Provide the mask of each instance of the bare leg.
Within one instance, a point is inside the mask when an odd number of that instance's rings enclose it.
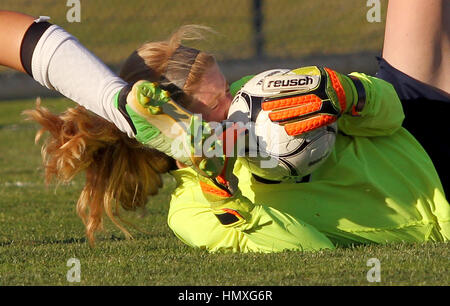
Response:
[[[27,70],[31,77],[44,86],[50,89],[55,90],[107,120],[114,123],[121,131],[127,133],[130,137],[134,137],[133,130],[125,118],[115,106],[113,102],[117,93],[126,86],[125,82],[113,73],[110,69],[88,50],[74,37],[56,25],[44,24],[44,32],[39,32],[33,25],[35,18],[21,13],[0,10],[0,64],[22,72]],[[24,64],[32,66],[26,69],[22,66],[21,55],[21,48],[24,53]],[[26,37],[29,33],[40,36],[32,40]],[[22,45],[22,41],[29,42]]]
[[[391,0],[388,4],[385,38],[383,52],[383,57],[394,67],[408,75],[422,82],[450,93],[450,1],[446,0]]]
[[[19,71],[26,72],[22,66],[20,56],[20,49],[23,38],[27,30],[35,18],[21,13],[6,11],[0,11],[0,65],[6,66]]]

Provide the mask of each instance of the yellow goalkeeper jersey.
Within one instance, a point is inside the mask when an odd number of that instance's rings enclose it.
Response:
[[[177,182],[177,189],[173,192],[167,221],[174,234],[188,245],[210,251],[249,252],[274,252],[286,250],[296,250],[311,251],[358,243],[382,243],[402,241],[414,242],[433,241],[447,241],[450,237],[450,207],[445,197],[440,181],[430,158],[413,136],[400,126],[404,117],[400,102],[392,86],[385,81],[358,73],[353,73],[363,81],[367,96],[367,103],[359,118],[344,114],[338,121],[339,131],[332,154],[310,177],[309,182],[269,184],[259,182],[238,160],[234,170],[239,179],[239,184],[242,194],[236,201],[250,201],[255,204],[248,222],[235,227],[224,227],[213,213],[199,186],[196,172],[188,167],[171,172]]]

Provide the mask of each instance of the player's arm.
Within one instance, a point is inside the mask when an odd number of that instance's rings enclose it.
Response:
[[[360,73],[352,73],[351,76],[358,79],[364,88],[365,99],[364,106],[359,112],[346,112],[338,119],[338,126],[339,130],[349,135],[358,136],[379,136],[390,135],[395,132],[401,127],[404,117],[403,108],[395,90],[391,84],[383,80]]]
[[[218,219],[211,207],[210,203],[204,198],[192,171],[188,173],[184,170],[177,170],[184,174],[174,172],[176,177],[180,181],[178,189],[174,193],[169,210],[168,223],[170,227],[183,242],[193,247],[205,249],[211,252],[219,251],[240,252],[277,252],[285,250],[314,251],[322,249],[334,249],[333,245],[328,238],[313,227],[290,215],[269,207],[261,205],[255,205],[247,198],[241,195],[233,199],[233,203],[227,203],[231,207],[252,207],[246,214],[246,222],[235,225],[226,223],[233,218]]]

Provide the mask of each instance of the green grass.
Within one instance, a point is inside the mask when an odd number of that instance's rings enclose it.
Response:
[[[177,239],[167,225],[168,197],[173,184],[169,177],[165,177],[167,183],[161,194],[148,204],[148,214],[144,217],[134,214],[126,214],[128,219],[147,231],[147,234],[134,231],[135,240],[125,240],[121,232],[107,221],[105,231],[98,236],[98,242],[95,248],[89,247],[84,236],[84,228],[75,211],[75,204],[83,183],[83,177],[78,178],[69,186],[45,186],[43,182],[39,146],[33,144],[37,127],[31,123],[23,121],[20,112],[34,106],[34,100],[0,102],[0,285],[161,285],[165,286],[206,285],[296,286],[301,285],[449,285],[449,249],[446,243],[374,245],[362,246],[313,253],[289,252],[274,254],[211,254],[188,247]],[[81,265],[81,283],[69,283],[66,278],[69,268],[66,264],[70,258],[79,258]],[[381,266],[381,283],[368,283],[366,276],[369,269],[366,262],[371,258],[379,259]],[[43,104],[56,112],[74,104],[64,99],[45,99]]]
[[[255,54],[253,43],[253,9],[251,0],[163,0],[158,1],[130,0],[126,1],[120,0],[81,0],[81,23],[69,23],[66,18],[68,8],[65,0],[42,0],[38,1],[20,0],[2,0],[0,9],[19,11],[35,16],[47,15],[52,17],[51,21],[63,27],[78,38],[90,50],[100,57],[107,64],[118,65],[135,49],[144,42],[164,39],[178,27],[185,24],[199,24],[211,27],[219,33],[215,35],[208,35],[208,40],[195,46],[213,53],[219,60],[252,58]],[[369,23],[366,18],[368,8],[365,0],[328,1],[324,0],[309,1],[301,0],[265,0],[263,7],[264,22],[263,29],[266,56],[282,58],[296,58],[312,54],[341,54],[368,51],[381,51],[383,41],[385,18],[379,23]],[[381,0],[382,17],[386,15],[387,0]]]

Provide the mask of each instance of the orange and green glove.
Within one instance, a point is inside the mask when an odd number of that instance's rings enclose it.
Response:
[[[218,137],[218,141],[219,145],[223,146],[223,152],[225,152],[225,160],[223,169],[221,173],[214,177],[206,177],[198,174],[199,183],[204,196],[209,203],[213,212],[221,223],[226,227],[231,227],[238,226],[247,222],[251,219],[251,212],[254,207],[253,203],[241,195],[238,185],[238,179],[233,172],[235,163],[237,159],[237,149],[236,144],[238,141],[238,137],[246,137],[246,129],[241,127],[236,123],[226,125],[224,123],[222,132]]]
[[[128,121],[134,132],[136,139],[144,145],[160,151],[189,166],[193,167],[200,175],[208,177],[215,177],[222,172],[225,161],[225,153],[219,152],[212,156],[207,156],[207,151],[215,148],[213,143],[205,151],[204,140],[214,134],[214,130],[206,128],[207,124],[171,99],[168,91],[161,89],[158,83],[142,80],[121,90],[116,96],[115,105]],[[194,151],[194,147],[199,149]]]
[[[341,74],[328,68],[324,68],[316,66],[310,66],[292,70],[285,74],[266,77],[263,83],[263,91],[269,92],[273,91],[274,95],[264,99],[262,103],[262,109],[269,112],[270,120],[284,126],[286,133],[293,136],[302,134],[322,126],[328,125],[334,122],[344,113],[348,113],[354,116],[358,116],[363,109],[365,104],[365,91],[361,82],[358,78]]]

